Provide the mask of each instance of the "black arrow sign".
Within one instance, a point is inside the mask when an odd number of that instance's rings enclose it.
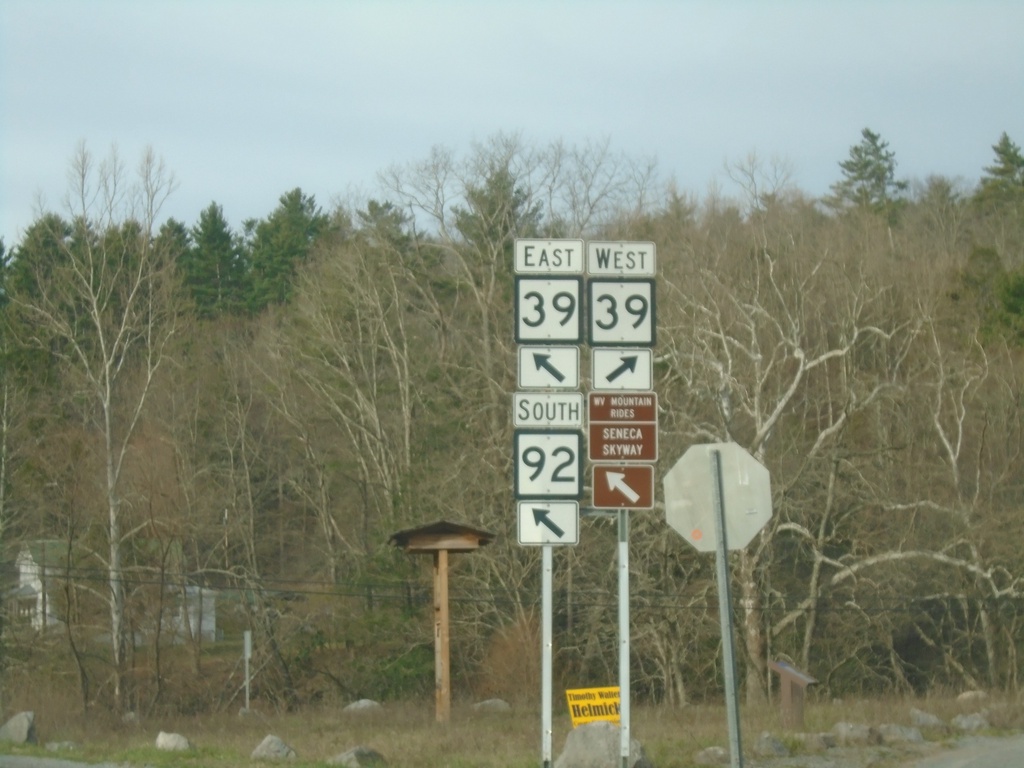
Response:
[[[550,355],[538,353],[534,353],[535,366],[539,370],[546,370],[556,381],[561,382],[565,379],[565,375],[550,363]]]
[[[621,358],[622,364],[611,372],[605,379],[609,382],[613,382],[622,375],[627,372],[634,372],[638,361],[638,356],[634,355],[632,356],[625,356]]]
[[[532,508],[533,514],[536,525],[544,525],[559,538],[564,537],[565,531],[552,521],[549,517],[550,510],[545,508]]]

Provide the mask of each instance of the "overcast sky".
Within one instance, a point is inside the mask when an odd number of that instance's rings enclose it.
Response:
[[[11,248],[34,218],[39,203],[60,211],[70,157],[81,140],[99,156],[114,146],[133,166],[147,145],[163,158],[180,183],[164,212],[192,226],[211,200],[220,204],[232,225],[271,213],[282,193],[299,186],[325,207],[354,190],[372,193],[377,172],[426,158],[436,144],[460,153],[500,132],[515,133],[537,147],[559,139],[570,145],[609,140],[613,151],[656,160],[660,179],[700,194],[716,179],[729,192],[724,166],[754,153],[790,163],[796,185],[814,195],[824,194],[865,126],[879,133],[896,154],[899,177],[918,180],[935,173],[975,183],[1002,132],[1024,145],[1024,3],[1020,0],[781,0],[696,2],[641,0],[454,1],[324,0],[0,0],[0,235]]]

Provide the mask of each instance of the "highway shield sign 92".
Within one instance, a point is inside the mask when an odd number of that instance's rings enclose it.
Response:
[[[515,498],[520,499],[581,499],[583,492],[583,436],[581,432],[572,430],[533,430],[522,429],[514,431],[515,476]]]

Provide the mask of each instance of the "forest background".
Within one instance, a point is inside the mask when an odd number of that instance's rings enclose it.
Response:
[[[98,159],[83,144],[72,159],[64,209],[40,212],[17,244],[0,250],[0,538],[7,562],[45,542],[48,626],[21,621],[13,593],[3,602],[3,699],[28,708],[43,676],[71,689],[85,710],[203,712],[239,706],[243,629],[253,633],[254,698],[285,709],[316,701],[415,698],[433,689],[433,615],[428,565],[389,544],[392,533],[443,518],[495,532],[494,544],[454,560],[450,583],[454,694],[534,700],[539,689],[539,549],[518,545],[512,491],[512,394],[516,388],[511,253],[515,237],[653,241],[658,255],[655,385],[660,407],[658,476],[694,443],[737,441],[771,470],[774,514],[770,524],[732,563],[741,679],[748,702],[763,700],[770,688],[769,660],[785,657],[816,677],[827,694],[1018,688],[1024,647],[1024,552],[1020,546],[1024,433],[1024,154],[1004,132],[976,186],[948,178],[899,179],[894,155],[880,135],[864,128],[826,198],[811,198],[791,183],[786,164],[751,155],[728,167],[738,195],[690,195],[658,182],[654,164],[618,154],[607,144],[532,146],[520,136],[497,135],[462,155],[441,147],[420,162],[382,172],[380,197],[323,209],[299,188],[284,193],[272,213],[234,232],[215,201],[190,225],[159,214],[176,180],[152,151],[131,170],[115,152]],[[675,705],[720,696],[720,637],[713,563],[671,532],[659,510],[631,515],[631,681],[640,700]],[[586,518],[577,545],[555,556],[555,677],[565,687],[614,684],[618,667],[616,533],[608,520]],[[180,610],[196,586],[216,591],[218,635],[208,639]]]

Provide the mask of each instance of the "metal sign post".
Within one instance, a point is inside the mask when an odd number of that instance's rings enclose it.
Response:
[[[618,561],[619,565],[618,594],[619,642],[620,735],[621,768],[629,768],[630,744],[630,653],[629,604],[629,524],[628,511],[622,508],[618,513]]]
[[[731,760],[733,768],[743,768],[737,697],[730,587],[727,556],[729,550],[743,549],[763,528],[772,516],[769,471],[737,444],[728,442],[691,446],[665,475],[663,482],[667,523],[700,552],[715,551],[722,639],[725,692],[728,712]],[[710,474],[706,472],[706,456],[710,458]]]
[[[245,682],[245,711],[248,712],[250,708],[250,660],[252,653],[252,635],[250,630],[243,630],[243,637],[244,674]]]
[[[518,543],[542,547],[541,600],[541,748],[543,768],[552,767],[553,546],[578,544],[579,500],[583,494],[583,396],[577,391],[524,391],[513,394],[514,495],[516,499]],[[578,239],[516,239],[514,246],[515,341],[518,345],[518,387],[528,390],[577,390],[580,382],[579,344],[583,341],[584,242]]]
[[[737,698],[730,586],[727,557],[728,551],[725,516],[723,483],[720,451],[712,448],[710,454],[713,483],[713,499],[715,511],[715,530],[717,543],[716,554],[716,563],[721,631],[722,635],[724,684],[726,696],[731,764],[732,768],[743,768],[739,714]]]
[[[527,391],[514,393],[513,408],[514,489],[519,544],[542,546],[542,760],[544,768],[551,768],[552,702],[552,547],[579,543],[579,500],[583,495],[583,457],[594,461],[594,509],[615,510],[618,518],[619,614],[619,713],[622,767],[628,768],[630,751],[629,509],[653,509],[653,465],[658,459],[658,397],[652,392],[653,376],[652,350],[656,333],[655,245],[647,242],[594,241],[587,245],[585,257],[583,239],[516,239],[514,247],[515,341],[518,345],[518,386]],[[584,317],[588,324],[586,342],[594,348],[591,378],[594,389],[607,392],[594,394],[589,401],[590,434],[585,437],[580,393],[551,390],[576,390],[580,385],[579,345],[584,343]],[[590,451],[582,443],[589,437]]]
[[[631,738],[630,685],[629,535],[629,510],[653,508],[653,464],[658,460],[658,402],[653,390],[652,350],[656,335],[655,244],[647,242],[590,241],[587,245],[587,279],[586,283],[588,342],[592,348],[591,392],[588,398],[588,456],[593,464],[593,508],[616,510],[618,525],[618,581],[620,745],[621,768],[629,767]]]
[[[552,546],[542,546],[542,662],[541,666],[542,686],[541,700],[542,720],[542,759],[544,768],[549,768],[552,764],[552,648],[553,623],[552,618],[553,567]]]

